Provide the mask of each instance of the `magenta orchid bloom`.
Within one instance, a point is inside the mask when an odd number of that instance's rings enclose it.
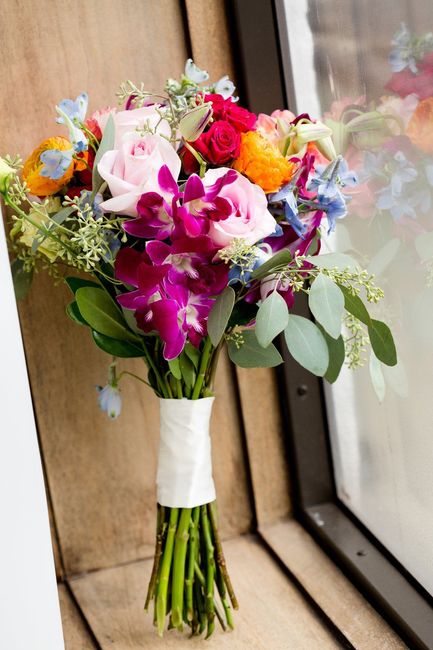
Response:
[[[159,334],[164,343],[163,355],[166,360],[170,360],[179,357],[188,339],[197,348],[206,333],[206,320],[214,300],[205,296],[194,294],[186,287],[182,285],[173,285],[164,281],[164,288],[159,299],[150,303],[151,311],[147,317]]]
[[[217,179],[215,183],[206,187],[201,178],[195,174],[191,175],[186,182],[183,197],[183,209],[179,215],[182,220],[186,233],[191,237],[207,234],[211,222],[223,220],[228,218],[232,211],[232,206],[228,200],[218,195],[223,187],[232,183],[237,179],[237,172],[234,170],[228,170],[224,175]]]
[[[217,251],[211,240],[208,237],[202,236],[201,237],[191,238],[184,237],[173,241],[171,245],[165,242],[159,241],[151,241],[146,244],[146,252],[153,264],[158,265],[170,263],[171,267],[167,277],[173,284],[182,283],[185,276],[195,279],[199,278],[199,272],[197,266],[206,262],[208,265]]]
[[[135,290],[122,294],[117,297],[119,304],[127,309],[136,310],[147,310],[150,299],[158,293],[160,284],[170,269],[170,265],[166,264],[158,266],[154,266],[149,263],[149,259],[146,253],[140,253],[131,248],[126,248],[119,251],[115,263],[115,270],[116,278],[136,288]]]

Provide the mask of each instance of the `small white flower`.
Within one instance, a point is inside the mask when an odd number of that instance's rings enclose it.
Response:
[[[235,86],[233,82],[229,79],[228,75],[225,75],[215,83],[214,89],[216,94],[221,94],[225,100],[233,96],[235,90]],[[234,101],[238,100],[234,97]]]
[[[98,398],[99,405],[102,411],[106,412],[110,419],[116,419],[121,413],[122,402],[119,389],[116,387],[109,384],[103,387],[99,386],[97,388],[99,393]]]
[[[187,59],[185,66],[185,76],[192,81],[197,84],[201,83],[209,79],[209,75],[207,71],[201,69],[194,63],[192,59]]]

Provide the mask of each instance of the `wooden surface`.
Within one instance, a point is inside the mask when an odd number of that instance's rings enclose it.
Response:
[[[288,516],[290,512],[290,494],[289,477],[284,438],[286,434],[282,417],[275,371],[271,369],[245,369],[237,368],[237,373],[243,418],[247,443],[249,464],[254,494],[255,507],[258,526],[266,525]]]
[[[261,528],[262,536],[316,603],[348,640],[358,650],[402,650],[407,647],[398,636],[367,602],[353,585],[320,548],[307,532],[296,521],[290,520]]]
[[[223,633],[219,628],[210,641],[182,636],[176,631],[172,631],[159,640],[152,624],[152,615],[144,613],[142,607],[151,566],[149,561],[135,563],[91,573],[71,581],[71,587],[102,649],[123,650],[140,650],[157,648],[181,650],[215,647],[219,650],[324,650],[340,647],[331,635],[271,557],[252,536],[244,536],[225,543],[226,556],[241,608],[235,615],[236,630],[230,633]]]
[[[93,641],[79,612],[66,586],[61,584],[58,588],[65,646],[65,650],[95,650],[97,647]]]

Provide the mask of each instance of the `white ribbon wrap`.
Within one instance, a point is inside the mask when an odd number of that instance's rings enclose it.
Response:
[[[196,400],[180,399],[160,399],[160,437],[157,476],[157,499],[159,504],[168,507],[190,508],[212,502],[216,497],[214,482],[212,475],[211,444],[209,432],[210,419],[214,396]]]

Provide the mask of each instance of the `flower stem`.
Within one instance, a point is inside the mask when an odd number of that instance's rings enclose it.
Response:
[[[215,626],[214,619],[215,615],[214,600],[214,589],[215,567],[214,550],[206,504],[201,507],[201,525],[203,532],[205,546],[206,562],[206,575],[205,598],[206,612],[208,621],[206,638],[208,638],[212,635]]]
[[[154,595],[156,584],[162,553],[163,540],[167,524],[165,521],[165,507],[158,504],[157,521],[157,529],[155,551],[154,561],[146,599],[144,607],[144,610],[147,611],[150,603]]]
[[[203,385],[206,375],[207,368],[209,360],[212,350],[212,342],[208,336],[205,340],[205,344],[203,350],[200,361],[199,370],[198,374],[191,397],[191,399],[199,399]]]
[[[192,516],[190,526],[189,549],[187,577],[185,581],[186,591],[186,603],[187,617],[188,621],[192,621],[194,616],[193,601],[194,567],[198,550],[198,526],[200,514],[200,507],[195,507],[192,511]]]
[[[228,573],[225,559],[217,526],[217,522],[216,501],[214,501],[208,505],[208,511],[211,524],[216,551],[216,556],[217,562],[225,582],[233,608],[237,610],[239,607],[237,599],[234,592],[230,577]]]
[[[175,536],[179,514],[179,508],[171,508],[167,536],[163,554],[160,575],[158,585],[156,600],[156,608],[158,633],[162,638],[164,628],[166,613],[167,615],[167,599],[168,585],[172,560]]]
[[[172,602],[171,615],[173,626],[181,630],[183,626],[183,604],[184,592],[185,564],[192,508],[184,508],[180,510],[180,516],[175,538],[173,566],[172,591]]]

